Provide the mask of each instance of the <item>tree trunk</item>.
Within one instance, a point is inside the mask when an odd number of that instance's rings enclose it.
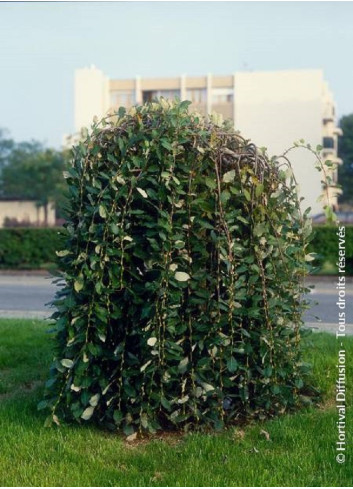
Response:
[[[44,221],[45,227],[48,227],[48,202],[44,204]]]

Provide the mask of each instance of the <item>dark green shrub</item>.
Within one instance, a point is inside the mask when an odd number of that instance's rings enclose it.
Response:
[[[333,273],[337,275],[338,247],[339,239],[337,235],[337,226],[318,225],[313,228],[312,238],[308,250],[317,253],[317,258],[313,263],[318,269],[319,273],[323,270],[329,266]],[[353,275],[353,226],[348,224],[345,228],[346,273],[349,275]]]
[[[45,399],[39,407],[51,407],[53,420],[58,423],[61,416],[81,421],[90,419],[111,428],[122,427],[126,435],[140,429],[153,431],[161,427],[207,425],[220,427],[241,417],[271,415],[297,406],[308,368],[300,359],[300,339],[303,279],[308,269],[305,259],[306,239],[311,230],[309,222],[299,213],[294,182],[286,171],[257,151],[256,147],[227,128],[188,113],[188,102],[170,104],[163,100],[135,108],[126,114],[121,108],[115,120],[108,119],[93,127],[92,135],[74,148],[73,164],[67,180],[71,197],[71,208],[67,226],[68,238],[65,248],[59,253],[66,285],[56,303],[57,349]]]
[[[59,228],[7,228],[5,229],[0,229],[0,268],[5,269],[27,269],[40,268],[49,264],[54,264],[57,260],[56,251],[63,246],[63,238],[60,234],[62,230]]]

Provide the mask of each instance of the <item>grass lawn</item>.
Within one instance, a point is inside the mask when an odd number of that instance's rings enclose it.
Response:
[[[48,325],[40,321],[2,319],[0,323],[0,486],[7,486],[335,486],[351,486],[353,479],[352,448],[352,415],[348,410],[346,463],[341,465],[336,462],[335,444],[337,439],[336,423],[338,419],[334,399],[338,345],[334,336],[318,333],[311,336],[306,356],[313,363],[317,380],[324,394],[323,406],[261,423],[255,423],[243,428],[231,428],[219,435],[191,434],[184,437],[174,436],[131,444],[126,443],[122,437],[85,426],[64,425],[53,428],[43,428],[46,413],[36,411],[36,406],[41,397],[51,358],[51,338],[46,332]],[[353,387],[350,375],[353,365],[353,338],[347,338],[345,342],[348,374],[347,400],[350,409],[353,404]]]

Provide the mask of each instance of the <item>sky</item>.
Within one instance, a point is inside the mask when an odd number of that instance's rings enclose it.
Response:
[[[59,148],[65,135],[74,132],[74,70],[93,64],[111,78],[160,77],[185,75],[230,74],[236,71],[249,71],[318,68],[322,69],[337,102],[338,116],[353,113],[353,64],[350,57],[353,44],[353,2],[84,2],[0,2],[0,128],[7,128],[10,136],[19,141],[35,139],[47,145]]]

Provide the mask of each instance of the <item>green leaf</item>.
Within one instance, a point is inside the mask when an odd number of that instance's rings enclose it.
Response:
[[[73,364],[74,364],[73,360],[69,359],[62,359],[61,362],[62,365],[67,368],[72,368]]]
[[[58,416],[54,414],[53,413],[52,418],[53,422],[58,426],[60,426],[60,422]]]
[[[249,224],[249,221],[242,216],[237,216],[237,219],[243,223],[247,225]]]
[[[147,340],[147,344],[152,347],[156,345],[155,344],[157,343],[157,338],[155,337],[151,337]]]
[[[164,408],[168,410],[166,411],[171,411],[172,407],[170,403],[165,397],[161,397],[161,403]]]
[[[299,378],[295,380],[295,386],[299,389],[301,389],[304,385],[304,383],[302,379],[300,378]]]
[[[260,184],[257,185],[255,189],[255,193],[256,197],[258,197],[262,194],[264,189],[264,185],[260,183]]]
[[[178,404],[185,404],[189,399],[189,395],[186,395],[182,397],[183,398],[178,399]]]
[[[178,367],[179,372],[181,373],[185,373],[187,369],[187,366],[189,362],[189,358],[187,357],[186,357],[180,361]]]
[[[126,113],[126,108],[121,106],[120,108],[119,106],[118,113],[119,117],[122,118]],[[120,147],[120,142],[123,140],[119,138],[119,145]]]
[[[98,281],[97,283],[96,281],[95,288],[95,289],[97,293],[98,294],[100,295],[102,291],[102,283]]]
[[[235,358],[232,356],[228,359],[227,363],[227,367],[229,372],[233,373],[238,369],[238,365],[239,365]]]
[[[247,189],[243,189],[243,193],[246,199],[246,200],[250,202],[251,200],[251,196],[248,190]]]
[[[205,182],[208,188],[210,188],[212,190],[216,189],[217,185],[217,184],[214,178],[206,177],[205,180]]]
[[[190,278],[191,278],[189,274],[185,272],[176,272],[174,276],[177,281],[184,282],[190,280]]]
[[[231,170],[227,172],[223,175],[223,182],[225,183],[229,183],[233,181],[234,181],[235,177],[235,170]]]
[[[82,280],[79,279],[74,282],[74,288],[76,292],[80,292],[83,288],[84,284]]]
[[[174,246],[175,248],[180,249],[184,248],[185,246],[185,242],[181,240],[177,240],[176,242],[175,240]]]
[[[99,214],[101,218],[105,219],[107,216],[106,208],[101,204],[100,206],[99,204]]]
[[[201,382],[201,385],[206,393],[209,392],[213,391],[216,389],[210,384],[205,382]]]
[[[120,176],[116,176],[116,178],[115,178],[118,183],[122,185],[125,185],[126,182],[125,182],[124,178]]]
[[[148,196],[145,190],[139,187],[136,187],[137,191],[143,196],[141,197],[148,198]]]
[[[47,408],[48,404],[48,401],[44,400],[42,400],[42,401],[38,403],[37,408],[38,410],[42,410],[46,408]]]
[[[173,148],[171,144],[165,139],[161,139],[161,143],[163,147],[171,151],[173,150]]]
[[[81,418],[84,420],[89,420],[92,416],[94,412],[94,406],[90,406],[86,408],[81,415]]]
[[[225,191],[222,191],[220,198],[221,198],[221,201],[224,205],[229,200],[231,196],[230,192],[226,191],[228,190],[223,190]]]
[[[261,236],[266,232],[268,228],[268,224],[265,222],[260,222],[262,223],[257,223],[254,227],[253,232],[254,236],[260,237]]]
[[[215,229],[213,225],[207,221],[206,221],[203,219],[198,219],[197,222],[201,225],[199,226],[205,229],[215,230],[213,229]]]
[[[117,224],[113,223],[110,226],[110,228],[113,234],[117,235],[118,233],[119,235],[119,226]]]
[[[147,361],[142,367],[141,365],[140,372],[144,372],[147,367],[152,363],[152,360]]]
[[[56,255],[59,257],[64,257],[70,254],[71,254],[70,250],[64,250],[60,251],[56,251]]]
[[[149,423],[148,422],[148,418],[146,413],[142,413],[140,417],[140,419],[142,427],[146,429],[147,428]]]
[[[96,394],[90,398],[89,402],[90,406],[94,407],[97,406],[98,403],[100,398],[100,394],[96,393],[98,394]]]
[[[121,422],[123,418],[123,413],[119,410],[115,410],[113,416],[113,418],[116,424],[119,425]]]
[[[193,102],[187,100],[180,102],[180,107],[179,105],[180,110],[184,110],[188,109],[189,105]]]

